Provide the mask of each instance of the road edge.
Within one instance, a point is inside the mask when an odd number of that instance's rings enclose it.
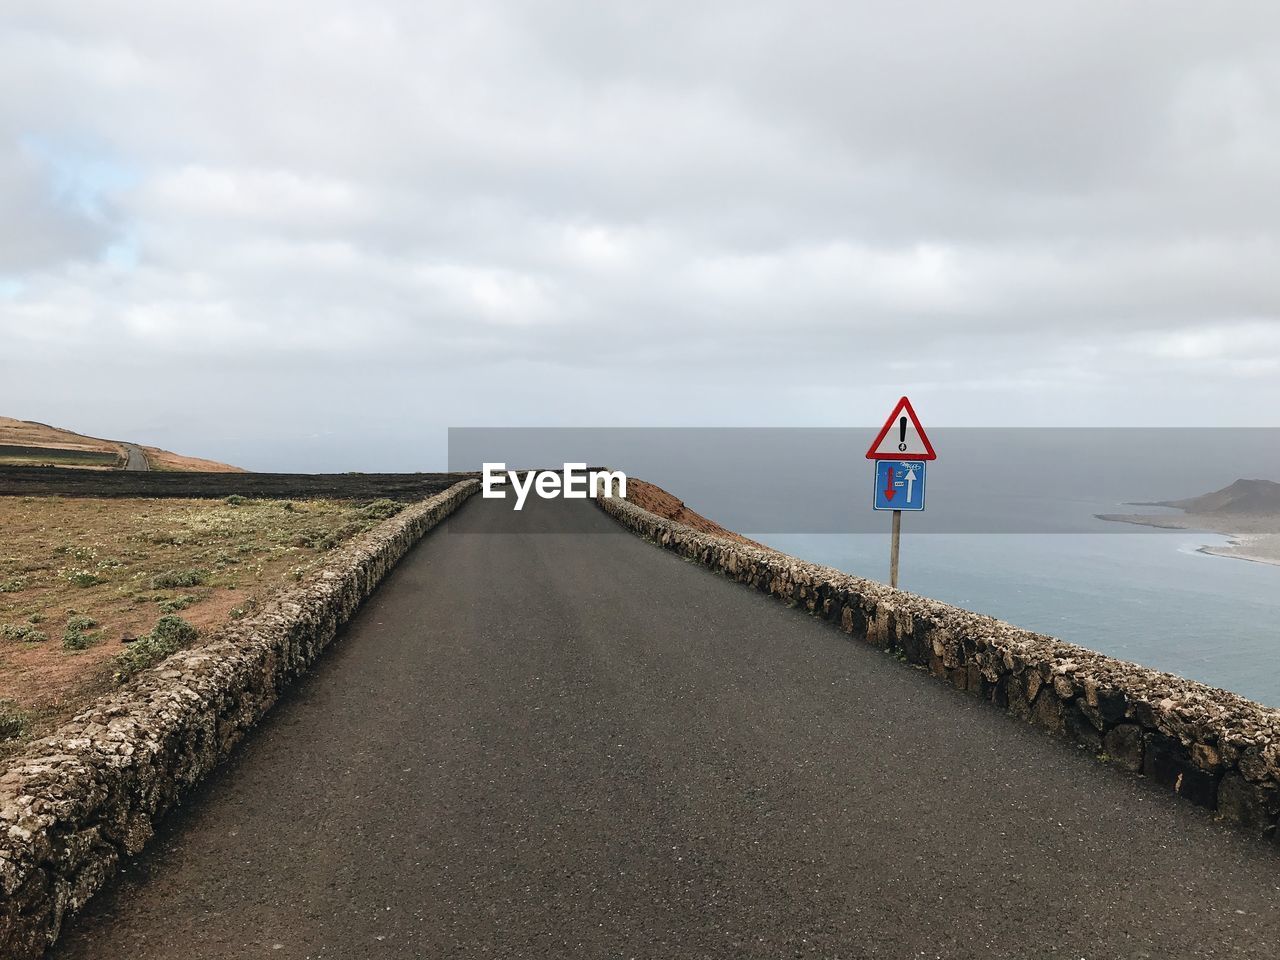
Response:
[[[103,696],[51,735],[28,746],[0,771],[0,955],[10,960],[38,960],[56,940],[62,927],[114,874],[122,858],[137,854],[153,836],[156,823],[222,761],[326,647],[407,551],[480,488],[479,481],[469,478],[400,512],[351,544],[338,548],[322,567],[297,586],[280,593],[254,617],[230,623],[201,646],[176,653],[115,692]]]
[[[930,672],[935,677],[1099,756],[1120,768],[1159,783],[1243,831],[1275,843],[1280,812],[1280,712],[1228,691],[1121,660],[998,620],[768,549],[760,549],[702,532],[650,512],[626,500],[600,494],[597,504],[626,529],[657,545],[833,623],[843,631]]]

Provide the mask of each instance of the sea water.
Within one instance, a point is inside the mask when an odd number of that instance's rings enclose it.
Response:
[[[904,589],[1125,659],[1231,690],[1269,705],[1280,706],[1280,566],[1204,554],[1199,547],[1228,545],[1227,537],[1205,532],[1154,529],[1136,536],[1101,533],[1021,534],[903,534],[901,546],[899,584]],[[786,553],[856,575],[887,581],[889,538],[886,534],[760,534],[753,538]]]

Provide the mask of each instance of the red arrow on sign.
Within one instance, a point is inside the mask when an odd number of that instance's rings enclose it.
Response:
[[[886,484],[886,488],[884,491],[884,496],[887,501],[892,501],[896,494],[893,485],[895,474],[894,469],[892,466],[887,469]]]

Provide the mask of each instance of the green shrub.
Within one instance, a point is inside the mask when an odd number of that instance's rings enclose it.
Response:
[[[68,626],[63,635],[62,644],[64,649],[76,651],[88,649],[101,640],[101,633],[91,633]]]
[[[328,550],[366,531],[369,527],[369,521],[360,522],[352,521],[345,524],[340,528],[326,535],[317,541],[316,545],[318,549]]]
[[[328,538],[324,530],[308,529],[297,532],[290,541],[290,545],[297,548],[314,548],[323,545]]]
[[[157,663],[183,647],[191,644],[198,638],[198,633],[192,625],[174,614],[161,617],[150,633],[136,640],[122,653],[115,657],[115,680],[122,682],[139,671]]]
[[[185,609],[198,600],[194,595],[186,594],[171,598],[158,598],[157,603],[160,609],[164,613],[173,613]]]
[[[151,585],[153,589],[183,588],[204,585],[208,576],[208,571],[201,569],[193,569],[168,571],[152,578]]]
[[[10,740],[21,736],[26,730],[29,720],[29,716],[12,701],[8,700],[0,700],[0,741]]]
[[[69,618],[66,628],[80,631],[89,630],[97,626],[97,621],[91,617],[84,615],[76,615]]]
[[[195,641],[198,635],[196,628],[181,617],[171,615],[167,615],[160,618],[150,635],[157,640],[166,644],[172,644],[172,651]]]
[[[247,498],[238,494],[232,494],[223,499],[225,503],[232,506],[240,506],[248,502]]]
[[[0,581],[0,593],[9,593],[18,592],[26,588],[26,581],[21,578],[11,578],[11,579]]]
[[[372,501],[360,508],[359,513],[366,518],[374,520],[384,520],[396,515],[404,509],[404,504],[385,498],[380,498]]]
[[[69,574],[67,578],[69,582],[78,587],[83,588],[87,588],[107,582],[105,578],[103,578],[91,571],[81,570]]]
[[[28,622],[34,625],[42,622],[45,618],[43,614],[37,613],[33,613],[28,617]]]
[[[41,642],[47,640],[47,635],[32,626],[25,624],[4,624],[0,629],[0,638],[17,641],[30,642]]]

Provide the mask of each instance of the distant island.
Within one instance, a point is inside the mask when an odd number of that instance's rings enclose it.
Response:
[[[1171,529],[1206,530],[1231,537],[1230,546],[1202,546],[1203,553],[1280,565],[1280,483],[1259,479],[1238,479],[1227,487],[1200,496],[1170,501],[1135,502],[1131,506],[1157,506],[1182,510],[1183,515],[1121,514],[1097,514],[1098,519]]]

